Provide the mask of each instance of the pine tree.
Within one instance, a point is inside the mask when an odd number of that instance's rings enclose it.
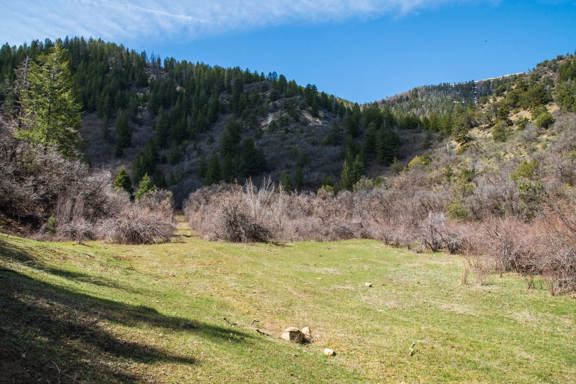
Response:
[[[226,182],[232,182],[237,175],[237,162],[233,155],[228,154],[224,156],[224,158],[221,170],[221,178]]]
[[[132,183],[130,178],[128,174],[124,168],[121,168],[117,175],[116,176],[113,184],[115,189],[118,190],[122,190],[127,192],[132,195]]]
[[[19,96],[21,107],[21,128],[17,134],[21,137],[45,146],[54,146],[60,153],[69,158],[77,158],[77,149],[80,137],[78,131],[81,124],[81,108],[75,97],[72,86],[72,80],[66,51],[60,44],[56,44],[52,51],[41,58],[39,63],[32,63],[29,68],[21,72],[20,84],[22,85]]]
[[[238,145],[240,141],[240,131],[241,127],[239,123],[233,122],[228,124],[222,134],[220,141],[220,151],[222,156],[231,155],[235,155],[238,149]]]
[[[143,196],[149,192],[154,191],[156,188],[148,174],[146,173],[139,182],[137,190],[135,194],[136,201],[137,200],[138,200],[143,197]]]
[[[384,164],[391,164],[397,155],[398,149],[400,142],[398,135],[390,129],[381,128],[377,135],[376,140],[376,152],[378,161]]]
[[[343,189],[351,190],[356,183],[360,179],[364,172],[364,164],[360,155],[356,155],[355,157],[349,156],[344,160],[340,181],[340,187]]]
[[[291,183],[289,174],[285,171],[283,171],[280,176],[280,185],[284,191],[290,191],[291,189]]]
[[[349,158],[345,159],[343,165],[340,180],[340,188],[345,189],[351,189],[354,183],[353,180],[353,173],[352,164]]]
[[[115,125],[116,141],[116,145],[117,155],[120,156],[123,149],[128,147],[131,145],[132,135],[132,131],[129,125],[127,117],[125,112],[120,110],[117,114]]]
[[[213,155],[209,162],[206,170],[206,174],[204,180],[204,185],[209,185],[217,183],[222,179],[220,163],[218,157],[215,155]]]
[[[240,161],[240,169],[243,176],[252,176],[260,174],[264,170],[265,166],[265,160],[263,152],[260,149],[256,148],[254,141],[251,139],[246,139],[242,144],[241,148]]]

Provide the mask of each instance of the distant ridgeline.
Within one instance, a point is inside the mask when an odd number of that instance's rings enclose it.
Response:
[[[465,142],[469,130],[485,117],[485,106],[491,95],[507,95],[501,101],[490,103],[495,109],[495,119],[505,120],[503,109],[523,105],[535,108],[556,95],[566,108],[573,108],[574,77],[570,68],[564,69],[560,77],[546,75],[560,71],[559,60],[542,64],[531,75],[520,75],[478,82],[422,87],[379,103],[360,106],[318,91],[314,85],[301,86],[276,73],[264,74],[236,68],[227,68],[147,56],[119,45],[91,39],[68,38],[59,42],[67,50],[78,100],[84,109],[82,135],[86,160],[93,165],[117,169],[121,166],[128,167],[135,184],[148,173],[156,185],[169,187],[180,201],[191,191],[203,185],[269,176],[289,189],[316,188],[327,183],[339,188],[351,189],[363,175],[374,176],[384,173],[396,159],[405,159],[431,145],[432,139],[450,136]],[[5,45],[0,49],[0,101],[5,118],[17,115],[18,109],[16,86],[17,69],[23,66],[27,57],[35,60],[55,45],[47,39],[16,47]],[[556,87],[558,77],[562,79],[562,86]]]

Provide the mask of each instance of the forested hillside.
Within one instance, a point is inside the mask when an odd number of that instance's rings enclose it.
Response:
[[[425,140],[417,122],[375,106],[362,108],[317,90],[313,85],[301,86],[275,73],[263,74],[237,68],[223,68],[167,58],[163,60],[104,41],[76,38],[58,41],[68,54],[76,94],[83,112],[81,135],[86,160],[94,166],[110,168],[117,172],[126,167],[134,187],[148,173],[155,185],[171,189],[179,201],[195,188],[223,181],[228,182],[269,175],[288,189],[315,188],[326,183],[349,189],[364,174],[377,175],[396,159],[408,156]],[[27,68],[52,49],[55,43],[47,40],[17,47],[5,45],[0,49],[0,100],[6,120],[19,114],[18,83],[24,80]]]

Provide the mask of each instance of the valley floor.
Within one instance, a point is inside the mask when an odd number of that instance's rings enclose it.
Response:
[[[183,226],[171,243],[147,246],[124,246],[92,242],[86,244],[39,242],[0,234],[0,382],[57,382],[236,383],[344,383],[349,382],[390,383],[573,383],[576,376],[576,300],[572,297],[553,297],[542,285],[528,291],[526,280],[516,275],[490,276],[484,285],[460,282],[466,264],[463,258],[444,254],[417,254],[388,247],[376,241],[359,240],[321,243],[309,242],[275,245],[207,242],[190,235]],[[293,345],[277,338],[287,326],[311,327],[315,341],[308,345]],[[325,346],[334,349],[338,355],[329,358],[321,354]]]

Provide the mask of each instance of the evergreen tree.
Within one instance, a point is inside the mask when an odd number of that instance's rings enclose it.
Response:
[[[222,179],[220,163],[218,157],[214,154],[207,165],[206,174],[204,180],[204,184],[209,185],[217,183]]]
[[[280,176],[280,185],[283,189],[285,191],[290,191],[291,189],[291,183],[289,174],[285,171],[283,171]]]
[[[153,191],[156,189],[150,177],[149,177],[147,173],[142,177],[142,178],[139,183],[135,195],[136,200],[138,200],[143,197],[146,193]]]
[[[118,190],[122,190],[128,192],[131,196],[132,192],[132,183],[130,178],[128,174],[124,168],[121,168],[117,175],[116,176],[113,184],[115,189]]]
[[[398,148],[400,144],[400,139],[396,133],[386,128],[381,128],[377,134],[376,141],[376,153],[378,161],[383,164],[391,164],[396,156],[397,157]]]
[[[256,147],[254,142],[251,138],[243,141],[241,148],[240,161],[240,166],[241,172],[243,176],[252,176],[260,174],[265,168],[265,160],[263,152]]]
[[[226,182],[232,182],[237,175],[238,171],[237,170],[237,162],[233,155],[228,154],[224,156],[221,172],[222,179]]]
[[[353,158],[348,155],[343,164],[343,166],[340,181],[340,188],[344,189],[351,190],[356,183],[360,179],[364,172],[364,165],[362,159],[360,155],[357,155]]]
[[[131,145],[132,133],[126,114],[124,111],[119,110],[117,114],[115,125],[116,143],[116,147],[117,155],[121,156],[123,149],[128,147]]]
[[[220,151],[222,156],[231,155],[236,155],[238,147],[240,140],[240,131],[241,127],[239,123],[233,122],[227,125],[220,139]]]
[[[352,186],[358,182],[364,174],[364,162],[362,156],[359,154],[355,157],[352,168],[353,184]]]
[[[348,190],[352,189],[354,183],[353,178],[353,166],[349,159],[348,158],[344,160],[344,161],[340,178],[340,188],[343,189],[348,189]]]
[[[36,143],[55,147],[60,153],[69,158],[77,157],[77,149],[80,137],[78,131],[81,124],[80,106],[74,95],[71,75],[65,49],[60,44],[56,44],[52,50],[40,59],[38,63],[32,63],[29,68],[23,68],[19,81],[21,85],[19,97],[22,110],[21,121],[21,128],[18,133],[20,137],[28,139]]]

